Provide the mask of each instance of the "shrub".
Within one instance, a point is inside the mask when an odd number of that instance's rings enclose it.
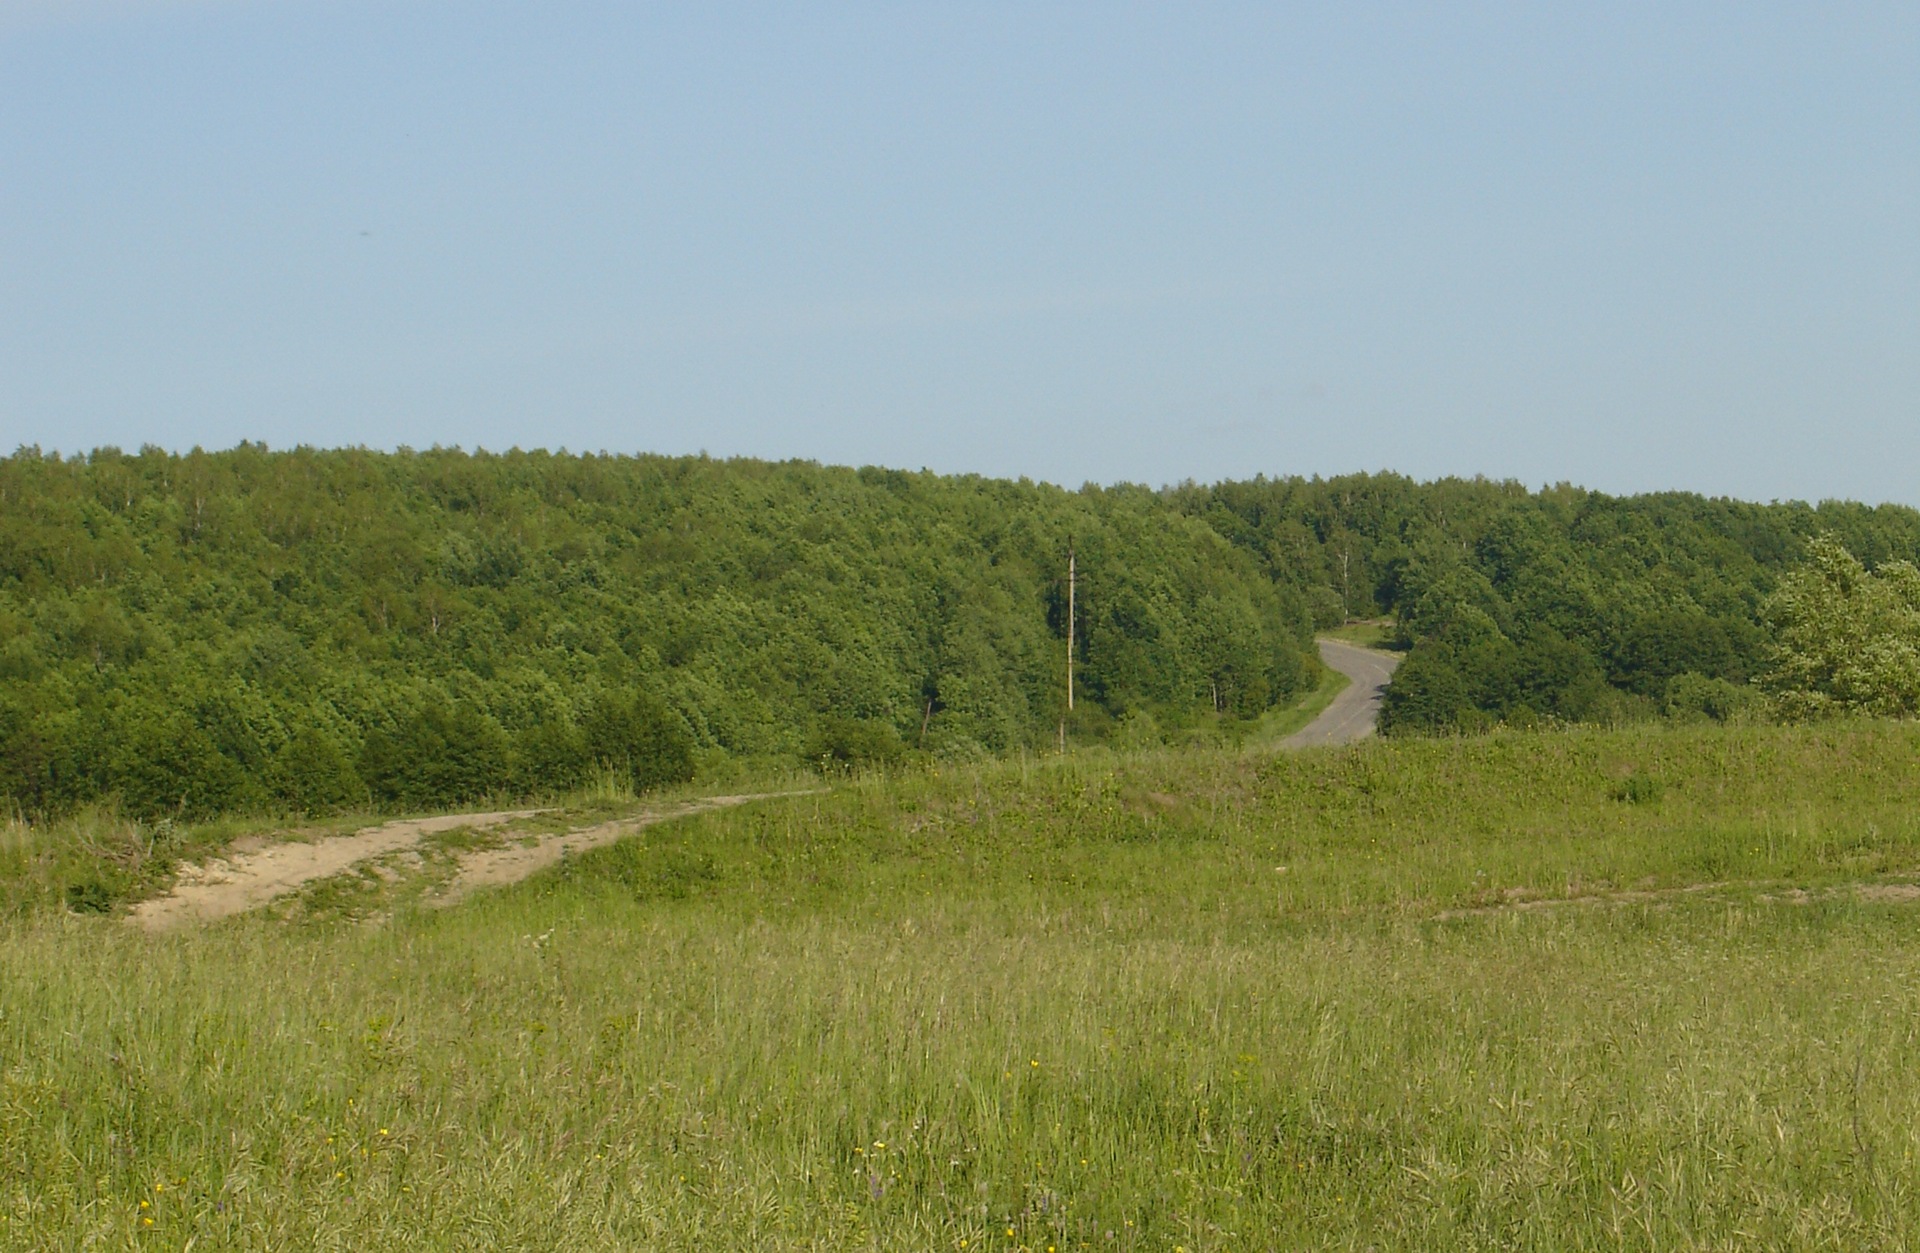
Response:
[[[489,714],[471,703],[446,704],[435,701],[407,714],[392,732],[370,733],[361,753],[360,773],[378,799],[420,807],[470,800],[508,785],[508,741],[504,732]]]
[[[115,771],[125,812],[141,820],[171,817],[196,820],[241,807],[250,784],[239,764],[221,754],[212,738],[184,715],[160,715],[137,721],[122,740]]]
[[[894,725],[883,720],[832,715],[823,719],[817,729],[806,755],[822,773],[850,770],[860,766],[883,766],[897,761],[905,755],[906,747]]]
[[[276,755],[273,768],[273,785],[276,796],[287,804],[309,813],[335,812],[366,800],[367,788],[352,760],[334,739],[319,728],[308,726],[296,731]]]
[[[593,703],[581,728],[589,760],[630,780],[634,789],[641,790],[691,779],[694,773],[691,739],[680,719],[662,702],[644,690],[605,693]]]

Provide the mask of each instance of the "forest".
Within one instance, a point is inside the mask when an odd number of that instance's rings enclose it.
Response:
[[[27,447],[0,461],[0,802],[31,816],[106,800],[144,819],[378,806],[419,808],[615,779],[640,788],[778,763],[836,769],[912,758],[963,760],[1070,742],[1139,744],[1236,735],[1318,682],[1314,629],[1384,616],[1407,653],[1382,713],[1388,734],[1470,733],[1502,725],[1801,717],[1851,709],[1910,715],[1920,703],[1920,651],[1883,645],[1920,621],[1920,513],[1899,506],[1756,504],[1677,493],[1625,497],[1480,479],[1422,483],[1394,474],[1069,489],[1039,483],[790,462],[527,452],[283,450],[245,443],[229,451],[49,454]],[[1066,711],[1067,554],[1075,554],[1076,704]]]
[[[1381,729],[1393,733],[1453,733],[1550,723],[1763,719],[1837,712],[1912,713],[1920,697],[1920,585],[1907,578],[1920,551],[1920,510],[1844,502],[1756,504],[1676,492],[1618,497],[1561,484],[1533,492],[1514,482],[1452,479],[1421,483],[1390,473],[1319,479],[1265,479],[1169,489],[1165,498],[1255,557],[1275,583],[1304,599],[1320,627],[1356,617],[1391,616],[1398,646],[1409,651],[1387,693]],[[1842,654],[1872,660],[1870,676]]]
[[[133,816],[198,818],[221,812],[442,805],[482,796],[553,791],[609,773],[641,788],[758,762],[881,763],[912,753],[963,759],[1056,742],[1103,738],[1118,728],[1138,740],[1252,718],[1319,679],[1306,602],[1209,527],[1142,488],[1064,490],[1030,482],[696,457],[291,449],[245,445],[223,452],[51,455],[24,448],[0,463],[0,794],[29,815],[110,799]],[[1079,699],[1065,718],[1068,551],[1081,569],[1074,603]]]

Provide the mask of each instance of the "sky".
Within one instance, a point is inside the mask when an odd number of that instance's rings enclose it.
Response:
[[[1082,481],[1152,483],[1380,469],[1773,499],[1920,500],[1920,5],[1898,4],[1157,4],[943,3],[805,4],[228,0],[0,0],[0,449],[291,444],[695,452]]]

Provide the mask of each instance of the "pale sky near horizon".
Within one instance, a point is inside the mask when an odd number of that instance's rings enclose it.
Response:
[[[1677,488],[1756,499],[1841,497],[1920,504],[1920,6],[1905,4],[746,4],[458,3],[429,0],[0,0],[0,454],[15,447],[458,444],[790,457],[1080,481],[1165,482],[1376,469],[1579,483],[1614,492]]]

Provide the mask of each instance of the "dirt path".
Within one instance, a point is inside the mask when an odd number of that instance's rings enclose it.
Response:
[[[477,851],[461,856],[458,872],[429,903],[438,906],[452,904],[480,888],[516,882],[558,861],[564,856],[612,842],[641,829],[671,819],[758,800],[815,794],[807,790],[772,793],[716,796],[542,838],[534,843]]]
[[[1287,748],[1350,743],[1374,734],[1383,692],[1400,660],[1398,654],[1363,648],[1323,638],[1318,642],[1323,661],[1332,668],[1348,676],[1351,682],[1314,721],[1282,742]]]
[[[210,921],[249,910],[311,882],[343,872],[360,862],[417,845],[423,836],[462,827],[483,828],[546,812],[533,809],[450,815],[395,821],[347,835],[306,842],[278,843],[181,868],[178,880],[167,894],[140,902],[131,910],[131,921],[149,930],[163,930],[186,923]]]
[[[1539,896],[1523,890],[1510,889],[1497,893],[1488,903],[1441,911],[1431,916],[1435,922],[1516,913],[1603,906],[1662,905],[1699,895],[1749,899],[1757,903],[1803,905],[1850,896],[1862,902],[1911,904],[1920,901],[1920,884],[1910,876],[1890,876],[1870,881],[1826,885],[1811,889],[1777,881],[1716,881],[1663,888],[1605,890],[1558,897]]]
[[[132,923],[153,932],[214,920],[251,910],[317,881],[339,875],[373,859],[415,848],[428,835],[462,828],[483,829],[552,812],[541,808],[446,815],[389,822],[348,835],[233,852],[198,866],[183,866],[174,887],[166,894],[138,903],[129,914]],[[663,807],[598,825],[533,838],[529,843],[462,853],[456,875],[435,904],[450,903],[482,886],[512,882],[558,860],[563,854],[606,843],[656,822],[756,800],[804,793],[785,792],[753,795],[720,796]]]

